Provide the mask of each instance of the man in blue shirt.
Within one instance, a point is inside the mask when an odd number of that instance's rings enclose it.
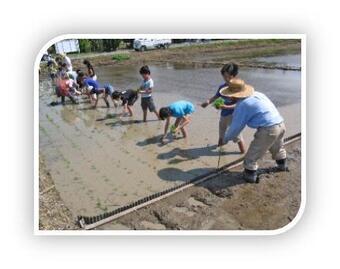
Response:
[[[210,104],[214,103],[215,99],[221,98],[224,100],[224,104],[218,107],[221,111],[219,123],[219,135],[218,146],[221,146],[225,132],[230,125],[232,118],[232,114],[234,110],[235,105],[230,98],[221,95],[220,90],[228,85],[230,80],[236,77],[238,73],[238,65],[234,63],[228,63],[223,66],[221,70],[221,74],[225,82],[221,85],[219,87],[215,95],[206,101],[201,104],[201,107],[206,108]],[[245,153],[245,145],[241,133],[233,139],[233,142],[238,143],[239,148],[241,153]]]
[[[220,94],[230,98],[236,102],[236,106],[234,110],[231,125],[225,134],[223,143],[225,144],[237,137],[246,125],[251,128],[257,129],[252,142],[245,156],[244,165],[244,177],[247,182],[255,183],[257,180],[257,174],[256,172],[258,168],[257,161],[269,150],[273,158],[277,163],[280,170],[285,171],[287,168],[286,155],[283,138],[285,133],[285,128],[284,121],[273,103],[262,93],[254,91],[253,87],[244,83],[244,81],[240,79],[232,79],[229,84],[229,86],[220,90]]]

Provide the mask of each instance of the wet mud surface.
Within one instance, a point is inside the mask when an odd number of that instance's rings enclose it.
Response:
[[[74,217],[78,215],[94,215],[109,211],[143,197],[189,180],[196,176],[216,168],[219,153],[216,144],[218,136],[218,126],[219,112],[211,107],[204,109],[200,108],[196,104],[205,100],[214,94],[218,86],[222,83],[218,68],[196,68],[168,63],[169,64],[150,64],[155,86],[154,100],[158,108],[177,100],[184,99],[192,101],[197,106],[189,129],[189,140],[179,139],[169,136],[167,144],[161,145],[158,140],[163,131],[163,122],[157,120],[154,114],[148,114],[148,122],[143,123],[139,99],[134,106],[135,117],[120,117],[121,108],[106,108],[104,101],[99,101],[99,107],[93,111],[86,99],[81,99],[80,105],[73,105],[68,103],[64,106],[47,106],[53,100],[50,82],[41,80],[39,122],[40,154],[63,202]],[[255,87],[255,89],[265,93],[273,100],[286,120],[287,136],[300,131],[300,108],[300,72],[294,71],[245,69],[239,75]],[[137,65],[105,66],[97,68],[98,80],[103,83],[108,82],[118,89],[137,88],[140,83]],[[229,144],[223,148],[221,164],[231,161],[241,156],[235,144]],[[253,130],[247,129],[244,134],[247,143],[251,141]],[[151,223],[145,222],[145,228],[153,227]],[[179,207],[179,212],[189,213]],[[139,227],[129,225],[129,229]]]
[[[283,227],[293,220],[300,208],[301,196],[301,154],[300,141],[287,145],[289,165],[289,172],[278,172],[274,169],[275,164],[270,158],[269,153],[259,163],[261,167],[258,184],[247,184],[242,177],[242,167],[238,167],[202,184],[190,188],[142,209],[131,213],[103,226],[98,227],[99,230],[128,230],[132,229],[143,230],[241,230],[275,230]]]

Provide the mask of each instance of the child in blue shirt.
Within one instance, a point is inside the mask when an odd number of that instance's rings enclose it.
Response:
[[[164,131],[164,133],[161,139],[161,142],[164,143],[164,138],[165,138],[169,128],[170,122],[171,117],[175,117],[176,119],[173,130],[170,130],[174,133],[176,133],[180,129],[185,139],[188,135],[187,131],[185,127],[191,122],[191,118],[190,115],[195,111],[195,107],[192,103],[187,101],[181,100],[182,101],[178,101],[171,104],[167,107],[162,107],[159,112],[160,119],[162,120],[166,120]]]
[[[102,86],[100,86],[99,82],[91,78],[83,76],[85,77],[82,80],[82,84],[86,89],[86,93],[89,97],[92,104],[93,101],[93,108],[96,108],[98,103],[99,97],[99,96],[103,94],[103,98],[105,103],[106,103],[107,108],[111,107],[108,101],[108,96],[111,96],[113,102],[115,105],[115,102],[112,97],[113,91],[114,93],[114,88],[109,84],[107,83]]]

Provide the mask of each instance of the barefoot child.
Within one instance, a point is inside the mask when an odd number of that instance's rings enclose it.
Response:
[[[133,112],[132,107],[137,100],[138,98],[138,94],[136,90],[128,89],[129,90],[121,91],[114,91],[111,96],[113,97],[111,98],[115,101],[121,100],[122,102],[123,110],[123,114],[129,113],[129,116],[133,116]]]
[[[164,131],[164,133],[161,139],[161,142],[164,143],[164,138],[165,138],[168,131],[169,126],[171,117],[175,117],[177,119],[176,120],[171,130],[172,133],[176,133],[180,129],[185,139],[188,135],[187,131],[185,127],[191,122],[191,119],[190,114],[192,114],[195,110],[194,106],[191,102],[180,100],[182,101],[178,101],[171,104],[167,107],[162,107],[159,112],[159,113],[161,120],[166,120]]]
[[[215,95],[213,96],[205,102],[200,105],[204,108],[213,103],[219,98],[221,98],[224,100],[224,104],[216,108],[221,110],[221,114],[219,124],[219,133],[218,146],[221,146],[223,139],[224,135],[226,131],[230,125],[232,119],[232,115],[235,106],[232,102],[230,98],[221,95],[219,90],[224,87],[228,86],[230,80],[236,77],[238,73],[238,65],[234,63],[229,63],[224,65],[221,70],[221,74],[225,82],[219,87]],[[245,146],[242,135],[240,134],[234,138],[233,142],[238,143],[239,148],[241,153],[245,153]]]
[[[107,99],[108,96],[111,96],[114,91],[113,87],[109,84],[105,84],[101,87],[99,83],[91,78],[86,77],[84,76],[81,83],[85,88],[85,94],[89,96],[91,104],[92,103],[94,103],[92,108],[96,108],[99,100],[100,95],[104,95],[103,98],[106,105],[108,109],[110,107],[109,103]]]
[[[73,94],[76,90],[76,88],[75,90],[76,85],[74,81],[68,77],[67,73],[63,72],[62,71],[59,78],[57,78],[56,83],[56,91],[57,97],[61,97],[61,102],[64,106],[65,104],[65,97],[68,97],[72,102],[72,103],[76,104],[78,103],[76,99]]]
[[[147,116],[147,110],[148,108],[150,112],[154,112],[158,119],[160,119],[158,114],[152,97],[152,93],[154,85],[154,83],[151,77],[151,73],[149,67],[147,66],[142,66],[140,69],[140,75],[142,76],[143,80],[142,84],[140,87],[139,92],[141,95],[141,104],[143,112],[143,121],[146,122]]]
[[[89,60],[85,59],[83,62],[83,63],[87,68],[87,76],[93,79],[93,80],[97,80],[97,76],[96,75],[93,67]]]

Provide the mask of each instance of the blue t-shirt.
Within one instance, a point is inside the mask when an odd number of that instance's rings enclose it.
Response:
[[[84,81],[84,83],[86,87],[90,87],[91,85],[92,89],[97,90],[99,87],[99,83],[91,78],[86,78]]]
[[[112,85],[108,83],[104,83],[102,87],[104,88],[106,94],[107,93],[108,95],[112,95],[112,94],[114,91],[114,89]]]
[[[256,129],[262,127],[267,127],[284,122],[282,117],[275,106],[267,96],[259,92],[255,91],[253,95],[238,101],[234,112],[232,122],[227,131],[225,135],[225,141],[231,140],[238,136],[243,129],[246,125],[252,128]]]
[[[195,109],[194,105],[190,102],[182,100],[181,101],[177,101],[169,105],[170,110],[171,112],[171,116],[178,118],[182,117],[186,115],[191,114],[195,111]]]
[[[220,97],[223,99],[224,99],[224,104],[227,105],[231,105],[232,103],[232,101],[227,97],[221,95],[220,92],[221,89],[228,86],[228,83],[224,83],[220,85],[215,95],[217,98]],[[235,109],[221,109],[221,116],[224,117],[232,114],[234,110]]]

